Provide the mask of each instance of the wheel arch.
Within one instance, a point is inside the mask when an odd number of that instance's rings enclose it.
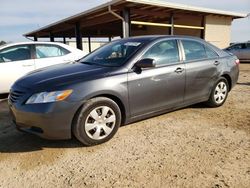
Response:
[[[105,97],[110,99],[114,101],[119,107],[121,111],[121,125],[124,125],[126,121],[127,116],[126,113],[126,109],[124,104],[120,98],[114,95],[110,94],[99,94],[101,95],[97,95],[90,98],[93,99],[91,98],[101,97]]]
[[[225,78],[227,80],[229,87],[229,91],[231,91],[232,85],[232,80],[229,74],[223,74],[221,77]]]
[[[105,97],[110,99],[114,101],[119,107],[120,108],[122,117],[121,118],[121,125],[124,125],[126,123],[127,117],[127,112],[126,108],[124,104],[120,98],[114,95],[110,94],[99,94],[92,96],[88,97],[88,99],[84,100],[84,101],[78,108],[74,115],[71,125],[71,129],[72,131],[72,127],[74,123],[75,123],[80,112],[85,103],[86,100],[92,99],[98,97]]]

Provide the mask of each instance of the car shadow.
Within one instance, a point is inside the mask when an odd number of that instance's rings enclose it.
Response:
[[[3,101],[1,102],[0,103],[0,153],[13,153],[30,152],[34,151],[43,150],[43,148],[78,148],[85,147],[78,141],[74,138],[70,140],[47,140],[31,134],[18,131],[15,127],[14,123],[12,121],[11,117],[10,117],[8,108],[7,101]],[[207,107],[204,103],[199,103],[185,108],[207,108]],[[149,116],[148,118],[144,118],[146,119],[150,118]],[[134,123],[138,122],[137,120],[136,122],[132,122]],[[153,116],[151,117],[155,117],[157,116]]]
[[[209,106],[204,103],[197,103],[199,104],[195,104],[187,107],[185,108],[193,108],[198,109],[207,108],[211,108]]]
[[[11,130],[16,133],[14,134],[4,135],[0,135],[0,153],[12,153],[29,152],[41,150],[43,150],[43,148],[77,148],[84,147],[82,144],[75,139],[67,140],[46,140],[27,133],[16,132],[15,130]]]
[[[0,94],[0,100],[3,100],[8,98],[8,94]]]
[[[250,86],[250,82],[243,83],[239,83],[238,81],[237,85],[241,85]]]

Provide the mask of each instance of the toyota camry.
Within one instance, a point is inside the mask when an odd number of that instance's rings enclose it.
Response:
[[[12,86],[9,98],[10,110],[14,121],[18,129],[35,134],[48,139],[69,139],[74,136],[85,145],[91,145],[100,144],[107,141],[113,137],[120,126],[126,124],[197,103],[204,102],[212,107],[220,107],[226,100],[229,92],[236,84],[239,73],[239,61],[236,56],[219,49],[201,39],[182,36],[144,36],[123,39],[114,41],[100,48],[77,62],[41,69],[31,73],[21,78]]]

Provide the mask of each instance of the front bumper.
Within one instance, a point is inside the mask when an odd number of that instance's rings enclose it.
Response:
[[[75,114],[80,106],[79,103],[73,102],[75,103],[65,101],[55,102],[56,103],[38,104],[28,104],[30,105],[22,104],[24,105],[12,103],[9,99],[10,112],[16,125],[17,129],[23,131],[31,133],[47,139],[70,139],[72,135],[71,134],[71,128],[73,119]]]

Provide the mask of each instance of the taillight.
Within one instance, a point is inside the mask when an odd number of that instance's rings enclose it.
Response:
[[[239,65],[240,64],[240,60],[238,59],[236,59],[235,62],[236,65]]]

